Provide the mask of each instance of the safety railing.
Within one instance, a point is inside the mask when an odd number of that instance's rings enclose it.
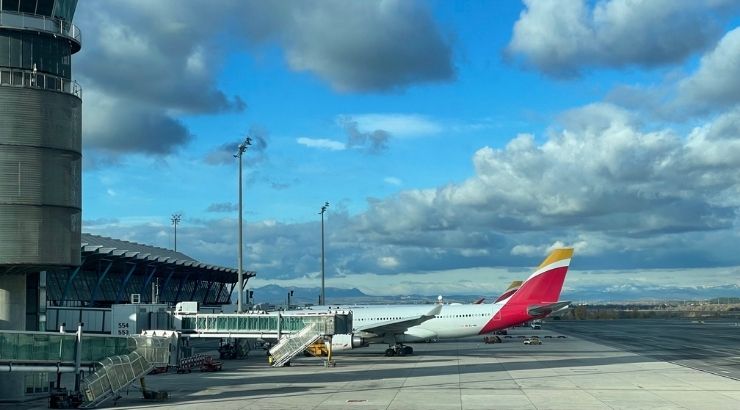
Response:
[[[82,97],[82,91],[81,87],[76,81],[49,74],[34,72],[30,70],[11,69],[3,68],[0,71],[0,86],[6,86],[32,88],[42,89],[61,92],[74,95],[81,99]]]
[[[66,37],[72,40],[76,43],[76,48],[75,52],[79,50],[81,41],[81,33],[78,27],[71,23],[56,18],[32,14],[11,12],[9,11],[0,11],[0,27],[7,27],[23,29],[32,29],[46,32]]]

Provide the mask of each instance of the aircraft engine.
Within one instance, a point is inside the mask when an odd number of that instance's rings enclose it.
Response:
[[[336,334],[332,336],[332,351],[349,350],[354,348],[365,347],[369,346],[369,344],[366,340],[361,337],[350,334]]]

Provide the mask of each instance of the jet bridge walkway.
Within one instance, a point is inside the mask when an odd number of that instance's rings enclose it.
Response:
[[[280,339],[284,336],[297,333],[311,325],[315,325],[316,330],[320,335],[329,336],[335,334],[352,333],[352,312],[339,310],[319,312],[315,311],[265,312],[252,312],[240,314],[175,314],[176,326],[185,337],[221,338],[247,338]]]

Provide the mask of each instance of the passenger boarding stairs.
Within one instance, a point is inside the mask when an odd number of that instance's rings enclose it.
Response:
[[[311,323],[299,332],[285,336],[273,347],[269,351],[272,358],[272,367],[278,367],[282,366],[298,354],[302,352],[309,346],[322,337],[322,333],[319,329],[319,323]]]
[[[137,339],[137,349],[129,354],[109,357],[101,361],[96,371],[84,379],[82,383],[83,401],[79,408],[93,408],[109,399],[117,397],[119,392],[126,388],[133,382],[143,377],[156,367],[165,366],[169,364],[169,340],[165,338],[141,337]]]

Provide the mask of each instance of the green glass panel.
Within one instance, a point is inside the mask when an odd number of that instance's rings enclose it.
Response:
[[[74,361],[75,349],[76,336],[73,335],[73,337],[60,337],[59,342],[59,347],[61,359],[63,361]]]
[[[228,318],[226,317],[217,317],[216,320],[217,324],[217,328],[220,330],[228,330]]]
[[[188,317],[183,317],[182,320],[182,329],[185,330],[191,330],[195,329],[196,325],[196,318]]]

